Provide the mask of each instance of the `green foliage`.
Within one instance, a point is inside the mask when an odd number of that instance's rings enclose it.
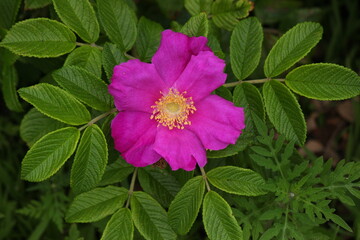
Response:
[[[19,22],[12,27],[0,44],[0,46],[7,48],[18,55],[43,58],[46,57],[56,57],[71,52],[75,47],[76,37],[66,26],[56,21],[43,18],[38,18],[36,19],[30,19]]]
[[[215,0],[212,5],[212,8],[213,20],[216,26],[223,28],[229,31],[232,31],[237,23],[239,22],[239,19],[247,17],[251,8],[251,3],[247,0],[235,0],[237,1],[229,0]]]
[[[209,24],[207,16],[205,13],[201,13],[198,15],[194,16],[189,19],[181,29],[181,32],[189,36],[194,37],[204,36],[207,37],[209,30]]]
[[[143,192],[134,192],[131,198],[132,219],[136,227],[144,238],[148,240],[156,239],[163,240],[169,240],[176,239],[176,235],[169,225],[167,213],[165,211],[158,202],[149,195]]]
[[[91,43],[96,42],[99,36],[100,31],[98,22],[93,9],[89,1],[87,0],[53,0],[55,10],[59,16],[61,20],[75,32],[85,41]]]
[[[99,186],[102,186],[116,183],[121,182],[134,171],[134,167],[132,165],[128,164],[122,159],[116,159],[114,163],[107,165],[105,171],[99,184]]]
[[[0,79],[2,83],[2,92],[5,102],[6,106],[11,110],[17,112],[21,112],[24,110],[23,109],[19,101],[19,99],[16,90],[16,86],[18,82],[18,77],[17,72],[14,66],[12,65],[8,66],[4,65],[0,77]]]
[[[104,46],[104,48],[102,54],[102,61],[104,68],[105,71],[108,78],[111,78],[113,71],[114,66],[119,64],[128,60],[123,53],[120,48],[115,45],[116,44],[106,43]]]
[[[77,196],[72,203],[66,214],[66,222],[94,222],[114,213],[120,208],[121,208],[128,196],[128,191],[124,188],[112,186],[101,188],[96,188],[88,192],[83,193]]]
[[[127,208],[122,208],[117,211],[111,218],[107,224],[103,234],[101,240],[124,240],[133,239],[134,226],[133,225],[131,217],[131,213],[129,209]]]
[[[185,0],[184,3],[184,5],[188,12],[192,15],[197,15],[202,12],[210,13],[211,10],[212,0]]]
[[[35,9],[42,8],[52,3],[52,0],[26,0],[24,1],[25,5],[25,9]]]
[[[201,206],[205,188],[205,182],[201,176],[197,176],[189,180],[182,188],[177,194],[175,198],[171,203],[169,207],[169,222],[174,231],[182,235],[188,233],[196,218],[198,214],[200,207]]]
[[[18,91],[21,97],[25,100],[30,103],[38,109],[41,112],[50,117],[68,124],[74,125],[78,125],[86,123],[90,120],[90,115],[88,111],[83,104],[82,104],[71,95],[65,91],[59,88],[49,84],[41,83],[30,87],[24,88],[19,89]]]
[[[86,45],[78,48],[77,48],[69,54],[65,61],[64,66],[68,66],[69,65],[81,67],[90,72],[94,74],[98,77],[100,78],[102,74],[101,68],[102,64],[102,54],[101,50],[95,47],[87,46]]]
[[[256,18],[252,17],[240,21],[236,26],[232,34],[230,44],[230,52],[231,66],[233,71],[235,75],[239,80],[243,80],[247,77],[254,71],[258,64],[260,59],[262,47],[263,35],[261,24]]]
[[[74,192],[79,193],[91,190],[99,183],[104,173],[108,158],[108,152],[106,140],[104,135],[101,129],[95,124],[93,124],[86,129],[80,141],[78,149],[77,149],[71,171],[70,184]]]
[[[140,60],[145,62],[149,62],[156,51],[160,45],[161,33],[163,31],[163,27],[159,24],[148,19],[144,17],[141,17],[138,23],[138,36],[136,41],[135,46],[136,51],[139,56]]]
[[[275,45],[271,50],[265,61],[264,70],[265,75],[269,78],[277,76],[292,66],[310,52],[310,51],[320,40],[322,36],[323,30],[320,24],[316,23],[308,22],[303,23],[298,24],[287,32],[277,41]]]
[[[16,16],[20,7],[21,1],[22,0],[2,0],[0,3],[0,9],[2,9],[2,14],[0,14],[0,28],[3,28],[8,29],[12,26],[16,19]]]
[[[65,162],[74,152],[78,141],[80,136],[80,131],[73,127],[67,127],[51,132],[38,140],[31,148],[27,153],[24,158],[22,162],[22,166],[21,177],[26,180],[31,181],[39,182],[44,180],[56,173]]]
[[[296,99],[292,93],[284,85],[279,82],[275,80],[270,80],[264,84],[263,92],[264,96],[264,100],[267,113],[271,122],[273,123],[275,127],[280,133],[285,135],[288,140],[293,140],[302,146],[305,142],[306,136],[306,128],[304,116]]]
[[[99,15],[102,25],[111,41],[119,46],[122,51],[125,52],[131,49],[131,48],[135,42],[137,34],[137,29],[136,24],[137,20],[135,14],[126,3],[122,0],[97,0]]]
[[[205,196],[203,206],[203,220],[205,229],[208,236],[210,240],[243,240],[243,235],[242,231],[240,227],[237,223],[233,215],[230,207],[226,201],[217,193],[213,191],[209,191]]]
[[[95,109],[104,111],[108,110],[112,108],[112,99],[108,92],[107,87],[103,80],[97,77],[91,73],[82,68],[77,67],[73,66],[65,66],[52,74],[52,75],[58,84],[65,89],[75,97],[86,104]]]
[[[299,94],[306,97],[321,100],[340,100],[350,98],[359,95],[360,91],[360,78],[358,74],[351,70],[338,65],[325,63],[305,65],[295,69],[286,76],[286,84],[290,89]]]

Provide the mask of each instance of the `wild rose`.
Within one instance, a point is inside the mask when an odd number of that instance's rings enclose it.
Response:
[[[142,167],[153,164],[162,158],[166,160],[173,170],[182,169],[190,171],[194,169],[197,163],[201,168],[207,163],[206,149],[219,150],[235,143],[245,126],[243,108],[235,107],[233,103],[211,93],[225,83],[226,75],[223,71],[226,63],[215,55],[207,45],[207,37],[191,37],[165,29],[162,33],[162,40],[159,48],[152,59],[152,63],[145,63],[135,59],[115,66],[114,73],[109,86],[109,92],[114,96],[115,104],[119,112],[111,123],[112,136],[115,142],[115,147],[127,162],[137,167]]]

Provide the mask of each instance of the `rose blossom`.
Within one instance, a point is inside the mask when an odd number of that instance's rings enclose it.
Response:
[[[243,108],[237,107],[231,102],[211,93],[225,83],[226,75],[223,71],[226,63],[215,55],[207,45],[207,37],[189,37],[181,33],[165,30],[162,34],[161,44],[158,50],[152,58],[152,63],[144,63],[137,59],[128,61],[115,66],[109,89],[110,94],[114,96],[115,104],[119,112],[112,122],[111,129],[116,148],[127,162],[137,167],[142,167],[153,164],[162,158],[166,160],[173,170],[182,169],[190,171],[194,169],[197,163],[201,168],[207,163],[206,149],[215,150],[223,149],[230,144],[235,143],[245,126]]]

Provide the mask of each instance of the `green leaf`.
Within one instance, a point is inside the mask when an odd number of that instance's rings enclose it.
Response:
[[[205,230],[210,240],[243,240],[243,235],[242,231],[235,218],[228,203],[217,193],[213,191],[209,191],[205,196],[203,204],[203,219]]]
[[[360,78],[357,73],[347,68],[335,64],[325,63],[304,65],[293,70],[286,76],[286,83],[289,88],[295,92],[303,96],[314,99],[323,100],[340,100],[356,96],[360,94]]]
[[[212,13],[213,17],[212,18],[215,25],[221,28],[223,28],[229,31],[232,31],[237,23],[239,22],[238,19],[244,18],[248,16],[251,8],[251,3],[247,0],[242,0],[234,2],[233,0],[215,0],[212,5]]]
[[[222,86],[220,87],[215,90],[215,94],[229,101],[232,101],[233,97],[231,91],[227,88]]]
[[[87,46],[82,46],[78,48],[77,48],[69,54],[63,66],[67,66],[71,65],[81,67],[90,72],[94,74],[98,77],[101,78],[102,72],[101,73],[102,58],[102,54],[100,49],[95,47]]]
[[[101,186],[112,184],[116,183],[121,182],[125,179],[134,171],[134,167],[132,165],[128,164],[122,159],[118,159],[113,163],[107,166],[106,167],[104,174],[101,181],[98,185]]]
[[[304,116],[301,110],[300,106],[295,97],[289,90],[286,86],[275,80],[270,80],[265,83],[263,87],[263,92],[266,111],[268,115],[270,120],[275,127],[279,133],[284,134],[289,141],[293,140],[302,146],[305,142],[306,136],[306,126]]]
[[[21,122],[20,127],[20,135],[23,140],[31,147],[36,141],[46,134],[53,131],[57,130],[58,129],[67,126],[63,123],[53,119],[46,116],[34,108],[32,108],[24,117]]]
[[[141,17],[138,24],[138,36],[135,44],[135,48],[138,55],[141,60],[145,62],[149,62],[154,54],[157,50],[160,44],[161,36],[161,32],[163,31],[163,27],[159,24],[148,19],[144,17]]]
[[[207,151],[207,157],[210,158],[220,158],[225,157],[232,156],[245,149],[249,144],[253,142],[253,137],[248,133],[242,133],[238,139],[237,140],[235,144],[231,144],[227,147],[224,149],[217,151],[211,151],[213,150]]]
[[[172,228],[179,234],[183,235],[189,232],[198,214],[202,201],[204,193],[205,188],[205,184],[204,179],[200,175],[189,180],[182,188],[178,193],[173,201],[171,202],[168,213],[169,215],[169,222]]]
[[[350,232],[353,232],[350,226],[339,216],[335,214],[329,213],[330,214],[326,214],[325,216],[330,219],[335,223],[346,230]]]
[[[122,208],[117,211],[111,218],[107,224],[103,234],[101,238],[101,240],[126,240],[133,239],[134,232],[134,228],[131,217],[131,213],[129,209],[127,208]]]
[[[197,15],[192,17],[187,21],[183,27],[182,26],[181,32],[191,37],[196,37],[203,36],[207,37],[207,36],[209,32],[209,24],[208,20],[207,15],[206,13],[201,13]]]
[[[74,66],[66,66],[54,72],[52,75],[58,84],[69,92],[74,96],[91,107],[97,110],[103,111],[107,111],[113,107],[112,98],[108,91],[107,86],[103,80],[97,77],[91,73],[82,68]]]
[[[117,44],[121,48],[123,52],[130,50],[135,42],[137,33],[136,23],[137,21],[136,16],[133,10],[122,0],[97,0],[99,15],[103,26],[108,36],[112,42]]]
[[[104,135],[101,129],[95,124],[87,127],[80,141],[79,146],[76,152],[74,160],[71,171],[70,181],[70,185],[74,192],[79,193],[91,190],[98,184],[102,177],[104,173],[108,158],[108,154],[107,143]]]
[[[0,78],[2,85],[2,95],[3,95],[6,106],[11,110],[16,112],[20,112],[24,111],[19,101],[18,95],[16,90],[16,86],[18,82],[18,77],[16,69],[13,64],[9,66],[5,65],[4,64]]]
[[[113,73],[113,68],[117,65],[128,60],[124,55],[120,49],[115,44],[107,43],[104,46],[104,48],[102,54],[102,61],[104,68],[106,74],[108,78],[112,78],[111,77]]]
[[[74,125],[78,125],[86,123],[90,121],[90,114],[84,105],[82,104],[71,95],[63,90],[59,88],[49,84],[44,83],[40,83],[26,88],[22,88],[18,90],[19,93],[22,98],[37,108],[41,112],[46,115],[50,117],[68,124]]]
[[[74,222],[86,223],[87,222],[95,222],[107,216],[112,214],[120,208],[121,208],[128,196],[128,190],[121,187],[110,186],[103,188],[96,188],[88,192],[83,193],[77,196],[74,200],[66,214],[66,221],[71,223]]]
[[[1,43],[0,46],[4,47],[19,55],[42,58],[45,57],[57,57],[72,51],[76,45],[76,36],[64,25],[54,20],[42,18],[38,18],[34,19],[29,19],[16,23],[9,31]]]
[[[180,189],[180,185],[175,177],[171,175],[166,171],[161,169],[155,168],[140,168],[138,174],[140,183],[144,191],[145,191],[154,197],[154,198],[159,200],[160,204],[164,206],[164,207],[168,207],[175,196]]]
[[[20,7],[21,1],[22,0],[1,0],[0,3],[1,14],[0,15],[0,28],[3,28],[8,29],[12,26],[16,19],[17,14]]]
[[[177,236],[171,228],[168,222],[168,217],[165,211],[158,202],[149,195],[143,192],[134,192],[131,199],[132,218],[134,223],[136,227],[144,238],[148,240],[169,240],[176,239]]]
[[[250,196],[256,196],[266,194],[262,187],[265,183],[264,179],[257,173],[251,170],[238,167],[230,166],[223,167],[218,167],[211,170],[206,174],[211,184],[224,191],[230,193],[239,195]]]
[[[50,177],[57,172],[60,168],[65,162],[74,152],[78,141],[80,136],[79,130],[73,127],[67,127],[51,132],[43,137],[37,141],[27,153],[24,158],[22,162],[21,173],[21,178],[29,181],[36,182],[42,181]]]
[[[42,8],[52,3],[52,0],[25,0],[25,9],[35,9]]]
[[[190,14],[194,16],[194,15],[198,15],[199,13],[204,12],[210,13],[213,0],[185,0],[185,4],[184,2],[185,7]]]
[[[99,24],[96,17],[94,10],[88,0],[53,0],[55,10],[59,16],[62,21],[71,29],[75,32],[85,41],[90,43],[94,43],[98,39],[100,31]]]
[[[255,17],[251,17],[240,21],[236,26],[231,36],[230,45],[230,54],[231,66],[234,73],[238,80],[242,80],[248,77],[256,68],[259,62],[261,55],[263,36],[263,31],[260,23]]]
[[[307,55],[314,46],[319,42],[322,37],[323,29],[319,23],[307,22],[298,24],[288,31],[279,39],[271,50],[265,61],[264,70],[265,74],[268,78],[277,76],[292,66],[297,62]]]

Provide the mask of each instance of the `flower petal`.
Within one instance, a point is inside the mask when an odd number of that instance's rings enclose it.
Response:
[[[196,56],[192,56],[190,61],[185,69],[181,75],[178,79],[174,84],[174,88],[181,92],[186,91],[188,96],[192,97],[195,102],[207,96],[216,89],[225,83],[227,75],[223,72],[224,70],[225,64],[224,60],[220,59],[211,52],[207,51],[208,52],[201,52]]]
[[[174,81],[178,78],[188,63],[192,55],[197,55],[201,51],[210,51],[210,48],[206,46],[207,38],[203,37],[189,37],[181,33],[177,33],[170,30],[166,30],[162,32],[162,37],[159,49],[152,58],[152,62],[155,66],[159,74],[163,79],[165,81],[172,85]]]
[[[151,107],[161,96],[160,91],[164,91],[166,88],[166,84],[157,73],[153,64],[144,63],[136,59],[115,66],[109,89],[110,94],[114,96],[115,104],[118,110],[140,111],[152,113],[152,109]]]
[[[111,130],[112,136],[114,140],[115,145],[115,149],[122,153],[123,158],[129,163],[137,167],[143,167],[155,163],[162,157],[154,151],[153,147],[157,130],[157,126],[155,122],[150,119],[150,114],[141,112],[132,112],[126,111],[124,112],[120,112],[113,120],[111,124]]]
[[[188,117],[192,124],[186,127],[197,135],[206,149],[217,150],[223,149],[230,144],[235,144],[236,141],[245,127],[245,117],[243,108],[234,106],[232,102],[226,100],[216,95],[211,95],[196,104],[197,111]]]
[[[160,126],[157,134],[154,146],[154,150],[164,158],[169,164],[174,171],[180,168],[189,171],[193,170],[196,166],[196,162],[202,168],[207,162],[205,149],[198,138],[192,132],[185,129],[181,130],[179,129],[175,129],[169,130],[168,128]]]

